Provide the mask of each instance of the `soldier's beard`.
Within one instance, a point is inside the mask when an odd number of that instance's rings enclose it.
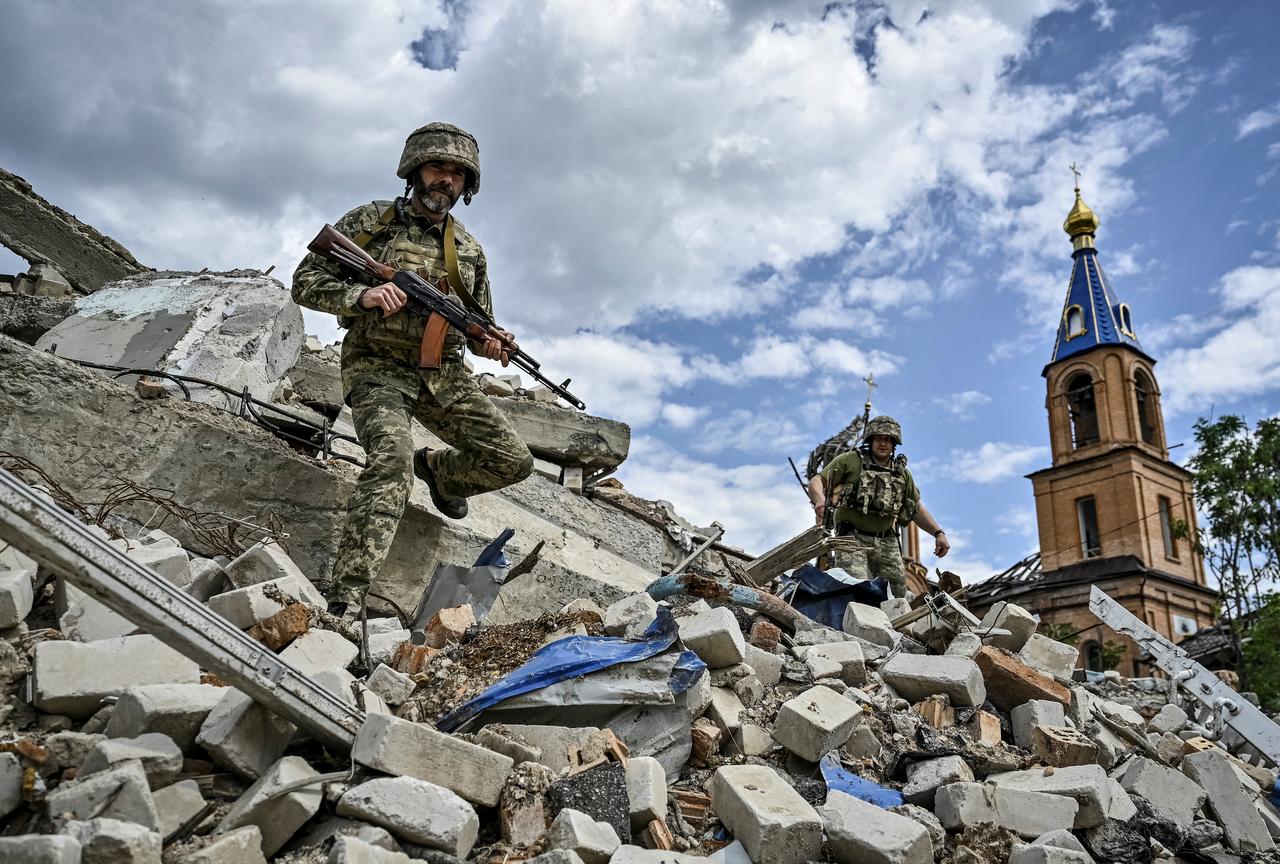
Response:
[[[418,199],[424,208],[431,212],[439,214],[447,213],[458,199],[452,194],[452,190],[446,184],[437,184],[424,188],[419,184],[415,184],[415,192]]]

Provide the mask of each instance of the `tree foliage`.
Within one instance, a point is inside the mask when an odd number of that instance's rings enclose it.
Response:
[[[1225,415],[1214,422],[1203,418],[1195,424],[1197,450],[1186,466],[1194,474],[1193,485],[1199,509],[1205,519],[1200,533],[1194,536],[1185,522],[1174,527],[1177,534],[1190,540],[1218,582],[1221,608],[1233,642],[1237,663],[1245,688],[1253,685],[1241,647],[1251,612],[1262,609],[1264,591],[1280,574],[1280,419],[1261,420],[1252,430],[1241,416]]]
[[[1244,665],[1252,689],[1256,692],[1263,707],[1270,712],[1280,711],[1280,594],[1270,593],[1254,617],[1247,638],[1242,646]]]

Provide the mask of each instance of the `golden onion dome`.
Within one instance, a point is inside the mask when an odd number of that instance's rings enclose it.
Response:
[[[1064,231],[1072,238],[1084,234],[1095,234],[1100,223],[1099,219],[1092,209],[1082,200],[1078,185],[1075,189],[1075,203],[1063,224]]]

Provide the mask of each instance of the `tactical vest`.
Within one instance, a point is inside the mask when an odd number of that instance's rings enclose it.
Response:
[[[834,492],[833,501],[838,508],[856,510],[869,515],[892,518],[897,522],[904,521],[904,505],[906,501],[906,456],[901,454],[894,457],[888,466],[882,466],[859,453],[860,470],[857,482],[841,484]]]

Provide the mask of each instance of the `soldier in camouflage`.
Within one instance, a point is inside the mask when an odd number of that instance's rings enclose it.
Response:
[[[381,570],[406,505],[415,475],[425,482],[438,511],[458,520],[467,514],[467,497],[518,483],[531,473],[533,462],[529,449],[505,418],[481,392],[462,362],[463,335],[449,327],[439,368],[420,368],[420,348],[427,319],[404,310],[406,295],[391,282],[370,288],[350,281],[336,265],[309,253],[294,274],[292,296],[299,305],[338,316],[346,331],[341,350],[341,382],[367,462],[350,500],[329,593],[332,612],[354,619],[364,595]],[[449,275],[450,299],[493,315],[484,250],[449,212],[460,196],[468,204],[480,185],[478,146],[473,136],[448,123],[431,123],[411,133],[406,142],[397,173],[406,182],[405,197],[358,206],[334,225],[377,259],[400,269],[413,269],[430,282]],[[413,449],[410,426],[415,418],[451,446],[445,450]],[[501,341],[466,342],[473,353],[507,364]]]
[[[896,419],[880,415],[867,423],[867,433],[860,448],[837,457],[810,481],[809,492],[818,524],[822,524],[828,502],[827,488],[831,488],[830,503],[835,508],[834,521],[838,535],[855,537],[863,541],[865,549],[837,555],[835,563],[855,578],[887,580],[895,597],[906,596],[905,576],[898,532],[899,527],[913,521],[935,538],[935,556],[944,557],[951,547],[946,535],[920,501],[920,493],[906,464],[906,456],[893,452],[901,443],[901,431]]]

